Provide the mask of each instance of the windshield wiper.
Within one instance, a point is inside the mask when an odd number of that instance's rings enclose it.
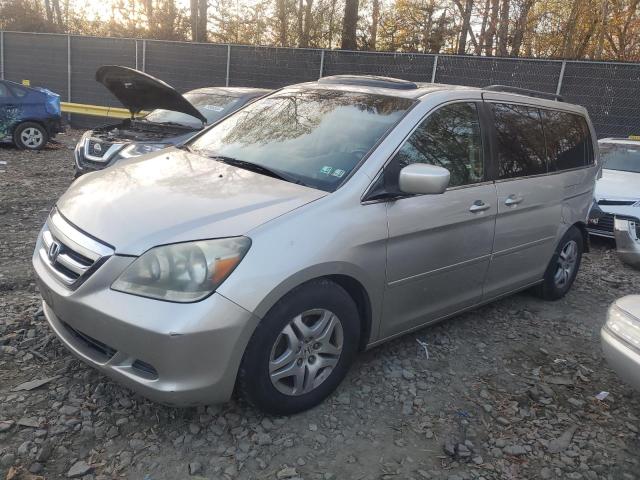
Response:
[[[302,182],[296,178],[279,171],[251,162],[237,159],[232,157],[216,155],[209,156],[214,160],[240,168],[259,173],[275,178],[300,185],[307,186]]]

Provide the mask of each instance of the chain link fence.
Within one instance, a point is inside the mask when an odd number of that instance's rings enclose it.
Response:
[[[63,101],[112,106],[117,106],[117,102],[94,78],[96,68],[106,64],[124,65],[142,70],[163,80],[181,91],[207,86],[244,86],[276,88],[295,83],[315,80],[322,76],[341,74],[369,74],[396,77],[414,81],[444,83],[482,87],[493,84],[501,84],[563,94],[569,102],[583,105],[588,109],[599,137],[640,134],[640,64],[603,62],[520,59],[466,56],[370,52],[264,47],[92,37],[68,35],[0,32],[0,77],[19,82],[26,78],[35,86],[43,86],[60,94]]]

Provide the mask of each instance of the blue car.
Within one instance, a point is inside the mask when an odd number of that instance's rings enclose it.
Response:
[[[19,148],[29,150],[38,150],[43,148],[49,140],[62,130],[60,100],[60,96],[46,89],[37,87],[27,87],[11,81],[0,80],[0,142],[12,142]]]

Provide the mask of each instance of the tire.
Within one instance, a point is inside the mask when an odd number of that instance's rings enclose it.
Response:
[[[259,324],[252,336],[245,351],[238,375],[238,391],[250,404],[267,413],[277,415],[288,415],[300,412],[316,406],[335,390],[345,376],[357,353],[359,343],[360,323],[357,307],[350,295],[340,286],[326,279],[312,280],[296,288],[276,303]]]
[[[584,249],[584,242],[583,235],[577,227],[571,226],[562,238],[557,247],[545,272],[543,282],[536,287],[536,294],[543,299],[548,300],[557,300],[565,296],[570,289],[574,281],[580,266],[582,254]]]
[[[20,124],[15,128],[13,136],[14,142],[18,148],[25,150],[40,150],[44,148],[50,138],[46,128],[39,124],[34,122],[26,122],[21,124]]]

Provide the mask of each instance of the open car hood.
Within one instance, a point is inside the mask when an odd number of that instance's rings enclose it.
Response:
[[[103,85],[133,114],[145,110],[162,109],[185,113],[206,123],[206,118],[188,101],[170,85],[148,74],[128,67],[111,65],[99,67],[96,73],[96,80]]]

